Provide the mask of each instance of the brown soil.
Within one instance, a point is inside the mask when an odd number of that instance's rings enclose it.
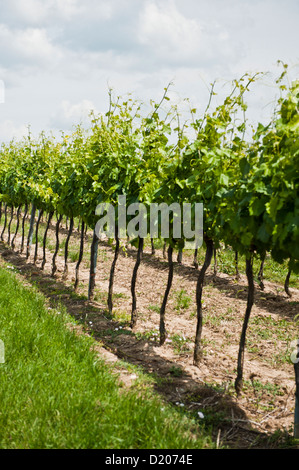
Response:
[[[113,364],[123,386],[132,387],[138,380],[138,369],[126,368],[125,363],[137,366],[144,372],[150,374],[153,386],[165,399],[177,406],[200,415],[199,421],[213,426],[213,434],[219,445],[234,448],[275,448],[287,445],[291,438],[294,419],[294,398],[295,386],[293,365],[290,360],[283,360],[291,355],[290,342],[298,337],[298,329],[294,318],[298,313],[299,290],[293,288],[290,300],[281,287],[266,280],[263,293],[257,286],[254,305],[248,331],[244,368],[244,388],[241,396],[237,397],[234,390],[239,342],[247,296],[247,285],[245,275],[238,281],[233,277],[219,272],[214,279],[212,266],[207,275],[203,295],[203,309],[205,322],[203,329],[203,357],[199,367],[193,366],[193,346],[196,324],[195,290],[198,272],[192,265],[192,258],[184,254],[182,266],[175,262],[174,280],[166,311],[166,324],[168,339],[164,346],[159,346],[159,310],[167,281],[168,267],[160,249],[153,257],[150,247],[146,247],[138,274],[137,285],[138,324],[132,333],[130,326],[131,299],[130,284],[137,250],[129,247],[121,252],[116,268],[114,287],[114,316],[109,317],[106,303],[110,268],[113,257],[113,246],[101,241],[96,278],[95,301],[87,302],[87,293],[89,276],[87,251],[80,268],[80,284],[75,296],[73,287],[76,262],[69,262],[68,276],[63,280],[64,260],[62,249],[57,258],[58,269],[55,278],[51,277],[52,252],[47,251],[47,263],[43,272],[40,268],[42,251],[40,246],[37,264],[32,263],[34,248],[28,262],[24,253],[18,253],[19,237],[14,251],[4,243],[0,243],[0,251],[4,262],[17,268],[22,278],[35,284],[54,305],[59,301],[78,322],[78,329],[87,333],[91,333],[98,342],[97,350],[102,358]],[[79,247],[79,234],[75,231],[70,242],[75,247]],[[288,341],[277,327],[277,323],[288,332]],[[186,298],[184,304],[178,299],[183,290]],[[67,231],[62,228],[60,239],[66,238]],[[48,235],[55,240],[54,225]],[[86,242],[90,243],[91,238],[88,234]]]

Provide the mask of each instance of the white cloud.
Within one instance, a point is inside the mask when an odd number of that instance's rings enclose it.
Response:
[[[77,0],[25,0],[10,0],[7,6],[7,14],[14,18],[14,22],[21,22],[27,25],[39,25],[47,23],[55,18],[61,17],[60,18],[68,21],[72,19],[83,11],[84,7],[79,4]]]
[[[47,16],[47,1],[42,3],[38,0],[26,0],[26,2],[19,0],[11,0],[7,6],[6,10],[4,11],[7,15],[18,19],[30,24],[34,24],[38,23],[39,24],[44,21]]]
[[[0,80],[0,104],[4,103],[5,101],[5,85],[3,80]]]
[[[63,101],[62,103],[62,107],[63,115],[66,119],[71,120],[79,120],[85,117],[86,117],[91,110],[95,111],[95,107],[93,103],[88,100],[84,100],[79,103],[73,104],[68,101]]]
[[[165,55],[169,55],[172,57],[186,55],[190,58],[196,48],[201,41],[202,37],[202,29],[198,21],[185,18],[176,8],[173,2],[168,2],[164,4],[147,3],[140,15],[140,22],[138,30],[138,36],[140,43],[155,49],[158,54]]]
[[[16,35],[16,47],[20,52],[25,59],[33,60],[40,62],[47,62],[55,57],[55,56],[59,58],[61,55],[57,49],[57,48],[52,45],[51,42],[47,36],[46,30],[42,29],[35,28],[31,28],[24,31],[18,32]]]
[[[9,141],[13,139],[17,140],[22,139],[24,135],[28,135],[28,126],[24,125],[25,124],[20,125],[16,125],[13,121],[8,119],[2,122],[0,122],[0,135],[5,136],[5,139]]]
[[[170,95],[179,100],[190,98],[191,105],[201,110],[205,108],[209,95],[207,87],[213,81],[218,78],[216,100],[221,98],[222,87],[225,82],[241,76],[244,72],[271,71],[273,75],[266,78],[250,95],[250,115],[265,115],[270,107],[265,106],[274,98],[276,91],[269,85],[280,72],[275,63],[279,58],[294,65],[299,61],[298,47],[299,33],[297,26],[299,10],[299,0],[288,0],[281,2],[271,0],[209,0],[108,0],[11,0],[7,2],[0,1],[0,78],[4,81],[6,89],[5,105],[0,108],[6,114],[2,117],[1,138],[12,135],[12,130],[22,129],[22,123],[30,123],[35,131],[70,127],[78,122],[94,103],[100,111],[107,111],[107,86],[113,86],[116,95],[124,95],[129,92],[142,101],[159,100],[164,88],[170,81],[175,81]],[[298,67],[293,70],[292,75],[296,75]]]
[[[49,65],[58,60],[62,57],[62,54],[58,47],[55,47],[52,43],[45,29],[36,28],[16,29],[18,30],[10,29],[7,25],[0,24],[0,47],[3,52],[2,57],[2,63],[11,68],[19,68],[22,63],[25,68],[29,65],[39,66]]]
[[[79,124],[86,125],[88,122],[90,125],[90,120],[89,116],[92,111],[96,114],[98,114],[98,111],[92,101],[85,99],[77,103],[73,103],[68,100],[63,100],[59,108],[50,118],[51,126],[57,129],[64,130],[71,129],[75,125]]]
[[[58,15],[62,15],[62,17],[68,20],[70,20],[75,16],[76,16],[80,15],[83,10],[84,6],[84,2],[80,4],[77,0],[53,0],[49,2],[50,6],[53,10],[58,12]]]
[[[165,2],[147,2],[140,13],[137,37],[140,44],[146,48],[148,53],[157,61],[164,62],[164,65],[181,66],[195,68],[210,66],[217,62],[223,64],[227,62],[236,60],[237,55],[239,48],[238,44],[232,43],[229,31],[216,20],[218,19],[213,19],[207,22],[204,15],[192,18],[185,15],[182,10],[178,9],[179,3],[172,0]]]

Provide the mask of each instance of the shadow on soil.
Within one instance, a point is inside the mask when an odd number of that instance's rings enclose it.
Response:
[[[197,418],[199,425],[204,425],[211,428],[213,437],[220,445],[229,448],[278,448],[279,440],[278,436],[261,433],[251,425],[245,413],[238,405],[236,397],[231,391],[217,388],[194,379],[184,370],[178,368],[176,362],[165,359],[158,354],[159,345],[138,336],[126,325],[121,329],[116,330],[120,324],[109,316],[106,310],[101,309],[94,302],[88,302],[86,298],[75,293],[74,289],[66,285],[58,273],[54,278],[49,274],[25,259],[25,255],[9,249],[5,243],[0,242],[0,253],[3,260],[18,269],[23,278],[41,291],[53,307],[62,304],[70,315],[82,326],[84,331],[100,342],[102,346],[126,363],[139,366],[145,374],[149,374],[154,382],[154,389],[175,406],[179,406],[183,403],[182,412],[188,412]],[[197,277],[196,269],[179,266],[179,275]],[[159,269],[165,269],[167,265],[158,260],[145,255],[143,262],[154,264]],[[229,285],[232,295],[241,287]],[[221,283],[216,281],[215,286],[227,286],[222,279]],[[129,250],[129,256],[136,256],[134,250]],[[286,436],[280,436],[282,446]],[[200,419],[200,413],[204,414],[204,419]]]
[[[292,305],[288,296],[283,292],[278,292],[276,293],[263,291],[256,285],[255,294],[255,304],[261,308],[267,309],[268,313],[278,314],[292,319],[298,312],[298,305]],[[211,284],[220,291],[223,291],[227,297],[237,298],[247,302],[247,281],[245,276],[241,275],[242,282],[235,280],[231,276],[227,278],[207,272],[205,279],[205,284]],[[196,283],[199,271],[190,265],[179,264],[175,262],[174,271],[175,275],[187,279]],[[151,266],[158,270],[168,270],[168,263],[149,254],[145,253],[143,256],[142,262]],[[136,250],[128,249],[126,255],[136,258]]]

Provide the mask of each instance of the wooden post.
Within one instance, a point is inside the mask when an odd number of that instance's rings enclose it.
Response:
[[[248,289],[247,306],[244,319],[240,341],[238,357],[237,372],[237,377],[235,381],[235,389],[238,395],[241,393],[243,384],[243,368],[245,348],[246,337],[246,333],[254,300],[254,288],[253,265],[253,255],[251,254],[249,258],[246,259],[246,272],[248,284]]]
[[[44,267],[46,263],[46,245],[47,235],[51,221],[52,218],[54,214],[53,210],[52,212],[49,213],[46,228],[44,233],[43,242],[43,258],[42,262],[41,269],[44,270]]]
[[[43,209],[40,209],[39,212],[38,219],[36,225],[36,230],[35,234],[36,242],[35,247],[34,260],[34,264],[36,264],[38,255],[38,236],[39,226],[43,213]]]
[[[16,214],[17,222],[15,232],[11,241],[11,245],[14,250],[15,246],[15,241],[19,228],[19,220],[21,208],[21,205],[19,205],[17,211],[17,216]]]
[[[25,223],[28,210],[28,204],[26,203],[25,205],[23,217],[22,222],[22,234],[21,241],[20,252],[22,253],[24,249],[25,233]]]
[[[116,241],[114,258],[111,266],[109,283],[108,298],[107,302],[108,306],[109,313],[112,314],[113,308],[113,292],[114,278],[116,265],[119,253],[120,246],[120,242],[118,232],[118,227],[116,224],[115,233],[115,239]]]
[[[62,219],[62,215],[57,215],[56,232],[56,246],[54,254],[52,260],[52,271],[51,275],[53,278],[55,274],[57,269],[56,262],[56,258],[58,253],[59,247],[59,230]]]
[[[79,268],[83,257],[84,245],[84,239],[85,225],[84,221],[82,221],[81,228],[80,247],[79,253],[79,257],[76,265],[75,274],[75,279],[74,290],[76,291],[78,287],[79,281]]]
[[[168,250],[168,265],[169,269],[168,274],[168,280],[167,285],[164,296],[160,311],[160,325],[159,329],[160,333],[160,347],[164,344],[167,337],[167,334],[165,326],[165,314],[168,297],[171,289],[173,278],[174,269],[173,264],[173,247],[171,242],[170,242]]]
[[[66,241],[65,248],[65,253],[64,257],[65,259],[65,263],[63,276],[64,280],[67,276],[68,272],[68,250],[70,238],[73,231],[74,223],[74,219],[72,216],[70,219],[70,222],[68,234]]]
[[[27,240],[27,244],[26,259],[28,259],[30,255],[32,243],[34,229],[34,225],[35,219],[36,208],[35,204],[32,204],[32,208],[31,212],[30,223],[29,231]]]
[[[205,260],[198,277],[196,291],[197,318],[197,322],[195,338],[195,342],[193,360],[194,365],[198,366],[200,362],[201,356],[201,340],[203,320],[202,309],[202,295],[204,283],[205,275],[207,270],[210,266],[214,250],[214,245],[213,240],[207,238],[205,239],[206,247],[206,251]]]
[[[93,236],[93,240],[92,240],[90,256],[91,256],[90,263],[89,287],[88,292],[88,299],[89,301],[93,299],[94,295],[95,282],[96,272],[97,263],[98,251],[99,240],[95,230],[94,229]]]
[[[133,272],[131,283],[132,304],[131,317],[131,321],[130,325],[132,329],[136,326],[138,315],[137,309],[136,288],[137,275],[138,271],[141,261],[143,252],[144,240],[144,239],[139,237],[138,248],[137,257]]]
[[[7,222],[7,204],[5,204],[4,216],[5,216],[3,229],[1,235],[1,240],[4,241],[4,233],[6,228]]]
[[[296,349],[292,355],[292,360],[294,364],[295,378],[296,387],[295,394],[295,403],[294,424],[294,438],[299,439],[299,340],[297,340],[296,343]]]

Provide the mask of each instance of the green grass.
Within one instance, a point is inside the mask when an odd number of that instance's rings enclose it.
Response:
[[[181,289],[180,291],[175,293],[175,301],[176,301],[175,305],[175,309],[178,311],[180,311],[189,308],[190,305],[192,301],[192,299],[187,293],[185,289]]]
[[[171,336],[171,340],[174,350],[175,353],[178,354],[190,353],[192,341],[188,338],[187,338],[183,335],[175,334]]]
[[[149,305],[148,309],[154,312],[159,314],[161,309],[161,306],[157,304],[153,305]]]
[[[16,275],[0,268],[0,337],[5,346],[5,362],[0,365],[1,386],[0,391],[1,408],[0,413],[0,448],[9,449],[54,449],[70,448],[79,449],[95,448],[114,449],[170,449],[180,449],[214,447],[212,440],[199,423],[164,403],[145,382],[137,381],[138,385],[130,389],[120,388],[116,376],[112,374],[112,368],[99,359],[92,347],[95,343],[93,339],[84,335],[78,335],[66,326],[66,322],[71,323],[71,317],[62,309],[48,309],[43,296],[34,288],[26,288],[17,280]]]

